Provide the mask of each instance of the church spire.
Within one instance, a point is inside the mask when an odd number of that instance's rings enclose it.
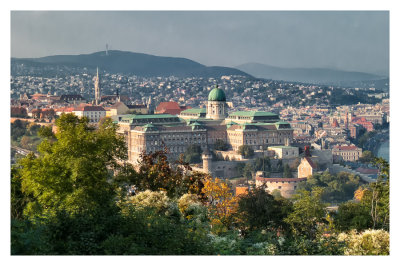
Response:
[[[98,66],[97,69],[97,74],[95,80],[95,104],[97,105],[99,104],[101,99],[100,96],[100,88],[99,73]]]

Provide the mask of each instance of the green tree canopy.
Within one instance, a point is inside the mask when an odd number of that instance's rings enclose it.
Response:
[[[190,163],[199,163],[202,161],[201,156],[202,150],[200,146],[195,144],[193,144],[188,146],[184,154],[184,158],[185,162]]]
[[[254,154],[254,150],[250,147],[252,146],[247,145],[244,145],[240,146],[238,150],[238,154],[242,155],[245,158],[251,158]]]
[[[229,149],[227,148],[229,148],[227,143],[221,139],[217,139],[215,142],[214,147],[216,150],[220,150],[225,151]]]
[[[116,126],[109,118],[97,128],[90,127],[86,118],[79,118],[72,114],[64,114],[55,122],[58,130],[55,136],[57,141],[51,142],[45,139],[38,147],[39,154],[38,158],[31,154],[20,160],[18,164],[21,181],[21,191],[35,199],[27,204],[24,213],[29,216],[48,214],[53,214],[57,211],[64,210],[71,214],[108,204],[113,198],[113,187],[110,181],[114,170],[118,169],[118,160],[125,160],[127,156],[127,151],[123,137],[116,135]]]
[[[294,195],[293,200],[293,210],[284,221],[289,224],[294,234],[307,236],[313,238],[317,232],[317,228],[318,224],[325,222],[325,205],[321,202],[322,188],[315,188],[313,191],[299,190],[297,194]]]
[[[266,191],[266,187],[262,186],[251,190],[246,194],[240,196],[239,203],[239,207],[238,211],[243,228],[247,228],[250,230],[259,230],[263,229],[270,230],[275,230],[279,228],[285,228],[288,226],[284,221],[290,210],[292,204],[287,200],[283,198],[277,199]]]
[[[292,175],[292,171],[289,165],[287,164],[285,164],[284,167],[283,172],[284,170],[283,175],[283,177],[286,178],[290,178],[294,177]]]
[[[375,157],[374,156],[372,152],[367,150],[365,152],[364,150],[360,159],[358,159],[362,162],[367,163],[373,162]]]

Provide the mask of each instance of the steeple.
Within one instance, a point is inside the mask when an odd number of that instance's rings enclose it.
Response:
[[[97,69],[97,74],[95,80],[95,104],[97,105],[99,104],[101,99],[100,92],[100,88],[99,73],[98,66]]]

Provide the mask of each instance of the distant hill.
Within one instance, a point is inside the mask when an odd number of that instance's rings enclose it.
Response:
[[[214,66],[209,67],[185,58],[181,58],[157,56],[140,53],[129,52],[114,50],[109,50],[107,57],[104,51],[90,54],[72,55],[59,55],[36,58],[11,58],[11,64],[20,63],[35,67],[63,66],[74,67],[85,67],[91,69],[98,67],[102,70],[112,73],[118,73],[131,74],[148,77],[151,76],[166,76],[189,77],[219,77],[223,75],[240,75],[250,77],[250,75],[234,68]]]
[[[353,84],[353,82],[379,80],[386,79],[387,77],[380,76],[372,74],[360,72],[336,70],[324,68],[282,68],[256,63],[248,63],[237,66],[236,68],[250,74],[257,78],[262,78],[266,79],[290,81],[306,83],[323,84]]]

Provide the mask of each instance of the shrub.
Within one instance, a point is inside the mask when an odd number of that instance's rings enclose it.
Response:
[[[199,204],[198,196],[194,194],[184,194],[178,201],[178,206],[181,213],[186,216],[187,215],[186,211],[189,207],[190,206],[195,204]]]
[[[129,198],[128,201],[130,203],[134,206],[135,209],[154,208],[158,211],[164,211],[168,208],[170,201],[171,200],[167,197],[166,192],[162,191],[156,191],[145,190],[147,191],[140,192],[136,195]]]
[[[346,242],[347,246],[344,252],[345,255],[389,255],[389,243],[390,237],[388,232],[384,230],[367,230],[359,234],[354,230],[347,234],[343,233],[339,234],[339,239]]]

